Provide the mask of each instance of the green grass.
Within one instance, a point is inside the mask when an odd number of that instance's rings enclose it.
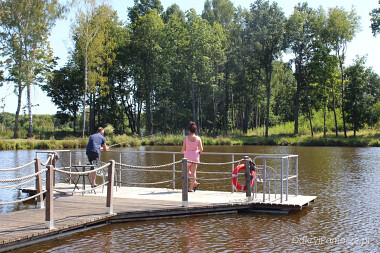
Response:
[[[380,147],[380,132],[378,127],[372,129],[368,128],[358,132],[355,138],[352,131],[347,132],[349,138],[344,138],[343,132],[340,132],[338,137],[335,136],[335,132],[328,132],[327,136],[323,136],[323,133],[315,133],[313,138],[306,127],[300,127],[301,134],[295,136],[290,130],[293,126],[289,124],[284,125],[273,127],[269,129],[270,136],[267,138],[264,137],[264,129],[262,128],[249,131],[248,134],[236,133],[226,136],[220,136],[216,138],[202,136],[203,145],[268,145],[291,146],[336,146],[359,147]],[[8,139],[0,136],[0,150],[24,150],[45,149],[49,150],[58,149],[85,149],[89,138],[76,138],[72,137],[61,140],[55,140],[53,137],[48,140],[22,139]],[[109,146],[122,147],[132,147],[152,145],[166,145],[181,146],[183,142],[183,135],[155,135],[148,137],[140,138],[136,136],[119,135],[117,136],[107,137],[107,143]]]

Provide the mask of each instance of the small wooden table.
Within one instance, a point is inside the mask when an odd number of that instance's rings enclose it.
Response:
[[[91,186],[93,186],[91,180],[88,173],[83,175],[79,175],[75,183],[74,181],[74,190],[73,190],[74,192],[76,187],[79,191],[79,187],[77,185],[81,178],[82,176],[82,188],[83,192],[85,189],[85,178],[87,178],[90,183]],[[78,173],[80,169],[84,172],[86,171],[86,168],[88,168],[91,170],[96,168],[98,166],[96,165],[88,164],[84,165],[85,164],[81,165],[72,165],[71,167],[75,169]],[[82,191],[82,195],[84,195],[84,192],[83,193]]]

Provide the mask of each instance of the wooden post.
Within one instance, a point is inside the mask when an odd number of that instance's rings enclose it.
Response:
[[[251,187],[250,185],[251,181],[251,177],[249,165],[249,157],[247,156],[244,157],[245,169],[245,174],[246,192],[246,197],[247,201],[252,201],[251,191]]]
[[[108,167],[108,178],[107,191],[107,195],[106,208],[108,209],[108,213],[111,214],[113,214],[113,192],[114,180],[115,162],[114,160],[110,160],[110,164]]]
[[[55,152],[52,154],[52,162],[53,168],[56,168],[56,159],[57,161],[56,156],[57,156]],[[55,186],[55,172],[53,169],[53,186]]]
[[[38,194],[42,192],[42,178],[41,174],[40,174],[36,176],[36,193]],[[42,194],[38,196],[37,197],[37,208],[42,209],[44,209],[44,205],[43,194]],[[35,173],[39,173],[41,170],[41,166],[40,159],[37,157],[35,160]]]
[[[188,207],[188,173],[187,164],[187,160],[188,159],[184,158],[182,160],[182,206],[184,207]]]
[[[53,194],[54,188],[53,184],[54,178],[53,180],[54,172],[54,168],[52,165],[48,165],[50,166],[47,166],[48,170],[46,176],[46,190],[47,188],[46,196],[46,200],[45,219],[45,227],[51,229],[55,228],[54,227],[53,210]]]

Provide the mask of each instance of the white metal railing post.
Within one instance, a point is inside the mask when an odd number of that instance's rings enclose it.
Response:
[[[69,155],[69,165],[70,169],[68,170],[70,170],[69,179],[69,184],[73,183],[72,182],[72,174],[71,176],[72,168],[72,154],[70,150]]]
[[[54,168],[52,165],[48,165],[47,168],[48,169],[46,175],[46,190],[47,190],[46,194],[45,223],[45,227],[51,229],[55,228],[54,227],[53,208],[53,204],[54,178]]]
[[[188,173],[187,164],[187,160],[188,159],[184,158],[182,160],[182,206],[184,207],[188,207]]]
[[[286,186],[286,201],[288,201],[288,194],[289,178],[289,156],[287,156],[286,163],[286,179],[287,177]]]
[[[122,157],[120,152],[119,157],[119,164],[120,162],[119,169],[119,177],[118,179],[119,183],[119,187],[121,187],[122,177],[122,164],[121,166],[122,162]]]
[[[298,196],[298,154],[296,157],[296,196]]]
[[[283,158],[281,158],[281,176],[280,174],[281,179],[280,184],[281,184],[281,188],[280,203],[284,202],[283,201],[283,180],[284,182],[283,173]]]
[[[232,169],[231,173],[233,173],[234,169],[234,154],[232,154]],[[234,191],[234,186],[231,181],[231,193],[235,192]]]
[[[267,159],[263,158],[263,202],[265,202],[265,198],[266,186],[266,160]]]
[[[172,184],[173,190],[175,190],[175,153],[173,153],[172,156],[172,160],[173,164],[172,169],[172,181],[173,179]]]
[[[108,167],[108,177],[107,192],[107,196],[106,207],[109,214],[113,214],[113,193],[114,179],[115,165],[115,161],[111,159],[110,164]]]

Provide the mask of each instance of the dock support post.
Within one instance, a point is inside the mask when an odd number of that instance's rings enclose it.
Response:
[[[249,163],[249,157],[247,156],[244,157],[245,170],[245,174],[246,192],[246,198],[247,202],[248,202],[252,201],[251,190],[251,177]]]
[[[41,174],[40,174],[36,176],[36,193],[38,194],[42,192],[42,178]],[[39,195],[38,197],[37,195],[37,208],[42,209],[44,209],[44,204],[43,195]],[[41,170],[41,166],[40,159],[37,157],[35,160],[35,173],[39,173]]]
[[[188,159],[184,158],[182,160],[182,206],[184,207],[188,207],[188,173],[187,164],[187,160]]]
[[[45,227],[49,229],[53,229],[54,227],[53,208],[53,195],[54,187],[53,183],[54,179],[54,168],[52,165],[48,165],[50,166],[47,166],[48,170],[46,176],[46,191],[47,189],[46,195],[46,199],[45,218]]]
[[[110,164],[108,167],[108,176],[107,193],[107,197],[106,206],[108,210],[107,210],[109,214],[113,214],[113,193],[114,179],[115,165],[115,161],[113,160],[109,160]]]
[[[53,154],[52,152],[52,164],[53,168],[57,168],[56,167],[56,161],[58,158],[57,154],[56,153],[55,151]],[[53,169],[53,186],[55,186],[55,170]]]

